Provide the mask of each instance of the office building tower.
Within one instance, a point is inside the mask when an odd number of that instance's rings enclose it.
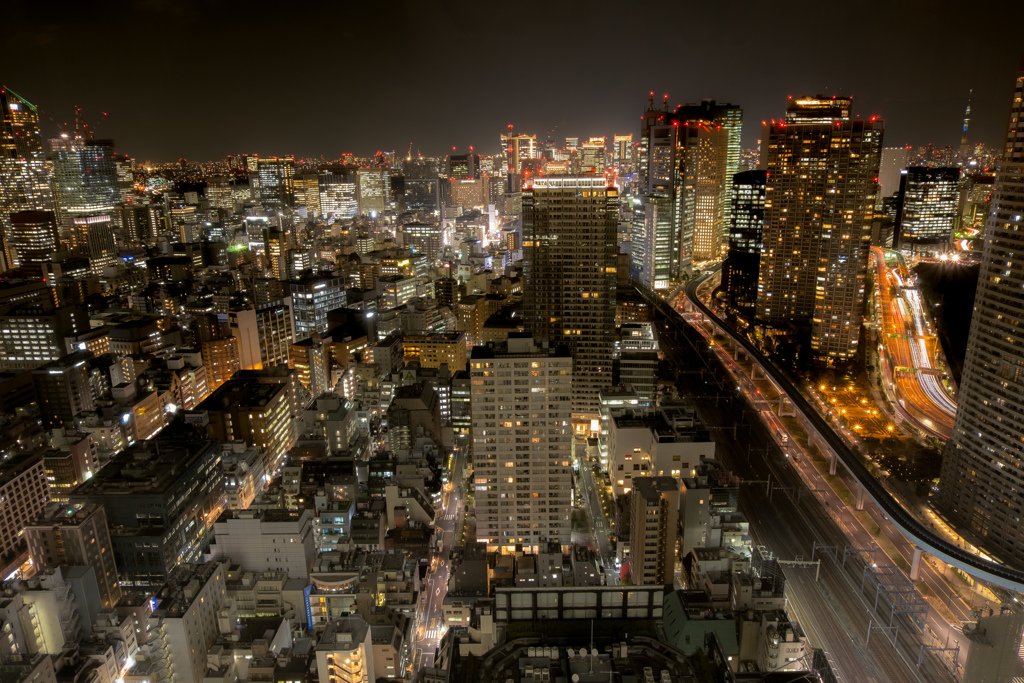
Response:
[[[990,174],[975,174],[965,178],[961,188],[961,202],[960,225],[962,230],[974,230],[983,231],[989,214],[994,191],[995,176]]]
[[[618,384],[630,387],[635,391],[641,406],[653,406],[656,400],[659,358],[659,345],[653,325],[647,321],[642,323],[623,323],[620,328],[621,337],[618,343]]]
[[[58,215],[58,222],[62,232],[71,230],[70,217],[110,216],[120,201],[120,192],[112,139],[100,140],[65,137],[54,142],[55,148],[52,156],[54,172],[54,189]]]
[[[253,195],[262,206],[272,209],[280,209],[293,207],[295,202],[294,170],[294,161],[291,157],[281,158],[274,157],[256,160],[256,174],[249,177],[252,184],[255,179]]]
[[[613,136],[613,152],[615,165],[620,168],[624,168],[630,165],[632,161],[632,155],[633,133],[625,135],[619,135],[617,134]]]
[[[319,215],[335,219],[343,219],[350,218],[359,214],[359,203],[356,179],[349,174],[338,171],[331,171],[318,174],[319,200]]]
[[[289,348],[289,368],[295,370],[298,381],[307,389],[312,397],[317,397],[332,389],[331,378],[332,359],[331,346],[334,338],[316,333],[311,336],[292,343]]]
[[[1024,264],[1018,256],[1024,251],[1024,235],[1018,227],[1024,211],[1024,79],[1024,61],[1016,73],[1006,141],[996,175],[995,193],[986,229],[978,284],[959,393],[952,439],[948,441],[943,458],[938,497],[939,506],[955,524],[962,527],[984,550],[1017,567],[1024,566],[1024,531],[1020,510],[1024,503],[1024,423],[1019,416],[1024,412],[1024,358],[1020,350],[1020,330],[1024,325],[1024,311],[1018,302],[1024,275]]]
[[[677,534],[679,518],[679,482],[676,478],[661,476],[634,478],[630,506],[630,554],[629,567],[631,582],[636,585],[671,585],[674,581],[675,560],[677,551]]]
[[[232,309],[228,311],[228,321],[232,336],[237,342],[240,369],[258,370],[282,364],[287,364],[289,347],[293,340],[291,298],[286,298],[252,308],[242,309]]]
[[[688,119],[682,121],[675,127],[677,135],[678,189],[676,195],[676,207],[680,232],[680,264],[684,267],[693,262],[717,258],[721,255],[725,222],[727,218],[725,208],[730,194],[727,190],[728,132],[708,121]]]
[[[374,217],[380,215],[388,208],[390,192],[389,172],[384,168],[359,168],[357,172],[357,187],[359,214]]]
[[[728,298],[729,305],[746,313],[753,313],[756,304],[762,242],[762,224],[764,217],[766,172],[762,170],[740,172],[732,177],[732,223],[729,235],[729,252],[722,269],[722,288]]]
[[[893,248],[914,252],[923,249],[944,252],[951,243],[958,225],[960,186],[960,167],[947,168],[911,166],[903,170],[897,197],[896,233]]]
[[[125,243],[131,247],[140,246],[156,235],[150,220],[150,207],[145,204],[130,203],[132,204],[122,204],[116,207],[114,215],[117,223],[120,227],[120,234]]]
[[[0,87],[0,226],[4,239],[9,239],[9,215],[18,212],[49,211],[53,208],[50,180],[52,169],[43,150],[38,111],[34,105],[5,87]],[[8,259],[8,268],[12,265]]]
[[[673,118],[683,124],[688,121],[702,121],[720,131],[721,146],[716,153],[724,156],[724,175],[719,182],[716,177],[713,184],[718,185],[723,191],[723,195],[720,199],[716,196],[716,200],[721,202],[722,220],[723,229],[727,231],[731,223],[732,190],[731,179],[738,172],[742,153],[741,139],[743,111],[740,106],[728,103],[720,103],[712,99],[705,99],[696,104],[688,104],[678,107],[673,113]],[[698,212],[702,211],[700,203],[708,201],[709,193],[707,186],[709,180],[704,179],[705,188],[699,192],[696,208]],[[714,237],[720,245],[724,244],[724,240],[715,232]],[[694,237],[700,239],[702,233],[696,232]],[[704,208],[703,213],[709,213],[712,209]],[[701,219],[700,223],[705,223],[707,219]]]
[[[460,155],[448,155],[448,178],[453,179],[462,179],[471,180],[481,178],[480,158],[478,154],[469,153]]]
[[[408,223],[401,227],[403,246],[410,249],[415,253],[425,255],[431,266],[435,265],[443,247],[442,228],[437,224]]]
[[[283,383],[264,383],[257,377],[241,373],[236,377],[228,381],[211,394],[196,408],[197,412],[207,414],[209,422],[206,433],[222,442],[241,440],[248,445],[261,447],[267,458],[269,472],[276,471],[295,442],[295,424],[292,418],[293,392],[291,381]]]
[[[564,546],[570,543],[572,412],[573,361],[566,348],[538,348],[530,335],[512,333],[503,347],[473,347],[470,362],[472,389],[471,410],[475,481],[475,509],[478,541],[487,545],[488,550],[511,554],[519,547],[528,552],[539,553],[552,541]]]
[[[762,166],[768,172],[756,316],[770,325],[809,331],[811,352],[820,360],[844,362],[853,359],[857,350],[862,320],[871,223],[878,190],[877,180],[884,124],[879,118],[850,119],[850,99],[819,96],[790,99],[784,120],[764,124]]]
[[[219,470],[221,451],[218,441],[196,439],[180,434],[168,435],[166,430],[158,436],[131,446],[115,456],[91,478],[71,494],[69,506],[99,504],[105,508],[116,567],[122,587],[151,588],[162,586],[173,569],[180,564],[200,561],[209,539],[223,496],[223,477]]]
[[[40,415],[44,429],[49,430],[68,424],[73,424],[75,417],[83,412],[95,410],[94,396],[90,383],[87,362],[92,356],[91,351],[77,351],[33,370],[32,375],[37,397],[39,401]]]
[[[426,216],[436,215],[440,207],[440,181],[437,161],[432,159],[418,158],[406,162],[403,167],[405,177],[403,190],[406,210],[412,212],[421,212]]]
[[[50,261],[59,248],[59,237],[55,217],[52,211],[42,211],[37,210],[13,212],[8,215],[8,227],[5,233],[5,241],[7,264],[11,267],[38,267]]]
[[[293,182],[295,190],[295,205],[298,210],[305,206],[307,217],[315,217],[321,215],[320,207],[319,178],[317,173],[302,173],[295,177]]]
[[[0,343],[0,369],[33,369],[52,361],[60,359],[66,355],[66,339],[83,334],[91,328],[85,310],[76,306],[64,306],[54,310],[52,302],[41,303],[27,302],[23,304],[10,305],[0,310],[0,329],[3,333]]]
[[[214,390],[230,379],[241,367],[240,356],[238,342],[234,336],[225,338],[209,339],[201,343],[201,355],[209,389]]]
[[[94,571],[102,609],[114,609],[122,595],[105,509],[101,504],[81,504],[73,506],[65,504],[51,504],[41,515],[26,526],[25,530],[30,556],[38,569],[54,569],[64,565],[91,567]]]
[[[911,149],[907,147],[883,148],[880,162],[879,175],[879,201],[883,198],[895,195],[899,190],[902,172],[909,164]]]
[[[317,276],[309,274],[287,283],[289,295],[292,301],[293,329],[295,340],[305,339],[315,333],[325,334],[328,330],[327,315],[329,311],[344,307],[346,303],[346,290],[343,278]]]
[[[278,280],[288,280],[287,265],[285,254],[288,248],[288,233],[273,227],[266,227],[263,232],[264,253],[266,258],[268,275]]]
[[[591,137],[588,141],[583,143],[581,147],[580,164],[580,173],[593,173],[600,174],[604,172],[606,161],[606,139],[603,137]]]
[[[117,264],[119,260],[118,252],[111,213],[95,213],[86,215],[80,215],[74,214],[69,217],[72,245],[77,253],[88,259],[90,270],[95,276],[103,273],[104,268]]]
[[[611,385],[616,291],[618,190],[603,177],[585,176],[538,177],[530,181],[523,193],[524,287],[524,312],[527,324],[537,337],[554,345],[566,344],[574,358],[573,421],[582,422],[597,418],[600,390]]]
[[[538,158],[538,149],[535,135],[522,134],[513,134],[511,125],[508,134],[501,135],[502,148],[505,152],[505,172],[511,176],[517,176],[522,173],[524,160]]]

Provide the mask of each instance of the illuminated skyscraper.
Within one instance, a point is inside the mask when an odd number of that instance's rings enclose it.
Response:
[[[580,171],[584,173],[603,173],[606,165],[606,141],[604,137],[591,137],[588,141],[583,143],[581,148]]]
[[[927,246],[932,250],[944,251],[951,242],[959,218],[960,168],[919,167],[915,166],[903,170],[897,200],[896,231],[893,247],[911,251]]]
[[[756,304],[760,256],[763,242],[762,231],[765,201],[766,171],[754,170],[736,174],[733,178],[733,199],[732,224],[729,236],[729,252],[722,271],[722,289],[726,292],[730,306],[752,313]]]
[[[275,209],[294,206],[295,199],[294,176],[294,161],[291,157],[280,158],[256,159],[257,192],[253,194],[263,206]]]
[[[72,244],[76,251],[88,258],[92,273],[100,275],[105,267],[117,264],[118,254],[110,213],[89,215],[76,215],[71,217],[71,232]]]
[[[382,168],[360,168],[357,172],[357,184],[359,211],[359,215],[378,215],[384,212],[388,205],[388,198],[390,194],[390,187],[388,171]]]
[[[1024,279],[1024,231],[1020,230],[1024,207],[1024,62],[1017,69],[1003,158],[997,168],[996,188],[986,229],[979,277],[952,438],[948,441],[942,463],[938,502],[950,519],[978,539],[982,547],[1015,567],[1024,566],[1024,527],[1020,513],[1024,503],[1024,354],[1021,349],[1024,311],[1020,304],[1021,284]]]
[[[10,227],[7,233],[6,245],[7,251],[6,255],[8,265],[12,267],[38,265],[48,262],[59,249],[59,241],[55,217],[52,211],[23,211],[9,214]]]
[[[683,120],[674,128],[677,132],[678,190],[676,200],[677,213],[680,230],[680,264],[686,264],[720,257],[722,251],[726,216],[725,206],[731,193],[726,191],[726,174],[729,137],[727,131],[707,121],[697,120]]]
[[[319,192],[319,211],[322,216],[332,216],[336,219],[350,218],[359,214],[358,192],[355,177],[342,171],[329,171],[318,174]]]
[[[573,415],[576,422],[597,418],[600,390],[611,386],[616,291],[618,190],[602,176],[550,176],[532,179],[523,190],[524,310],[528,324],[538,339],[569,346],[574,359]]]
[[[77,138],[62,138],[54,141],[55,149],[53,154],[54,170],[54,187],[58,209],[58,220],[62,228],[70,227],[69,218],[75,216],[112,215],[115,206],[120,200],[120,192],[112,140],[96,140]]]
[[[614,135],[613,140],[614,147],[613,152],[615,165],[622,169],[629,166],[632,160],[632,149],[633,133],[625,135]]]
[[[506,172],[511,175],[519,175],[522,171],[522,161],[526,159],[534,159],[538,157],[538,150],[536,140],[536,135],[518,134],[513,134],[510,125],[508,135],[501,135],[501,143],[506,155]]]
[[[4,86],[0,91],[0,227],[6,239],[10,225],[8,217],[11,213],[25,211],[43,211],[52,209],[52,197],[50,187],[51,168],[45,158],[36,107]]]
[[[570,544],[572,495],[572,412],[573,360],[564,348],[538,348],[529,334],[511,333],[505,345],[497,347],[474,347],[470,361],[472,433],[474,460],[475,506],[477,542],[486,543],[488,551],[514,553],[519,545],[526,552],[542,552],[549,541],[564,546]]]
[[[768,171],[757,306],[757,317],[772,325],[810,331],[810,349],[819,360],[850,361],[856,354],[862,321],[871,220],[878,190],[878,176],[884,123],[874,117],[863,120],[850,118],[850,99],[818,97],[791,98],[784,121],[772,121],[764,125],[762,167]]]

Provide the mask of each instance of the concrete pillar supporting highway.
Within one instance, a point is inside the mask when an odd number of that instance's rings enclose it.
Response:
[[[861,485],[858,485],[857,487],[856,510],[863,510],[866,494],[865,488]]]
[[[747,355],[745,351],[742,346],[738,344],[734,344],[734,357],[737,361],[741,361],[746,360]]]
[[[754,363],[752,366],[751,375],[752,379],[756,380],[765,379],[766,376],[763,368],[760,364]]]
[[[913,581],[917,581],[920,577],[921,563],[923,552],[921,548],[914,547],[912,562],[911,564],[910,579]]]
[[[838,456],[834,454],[831,454],[830,461],[830,475],[835,476],[837,472]]]

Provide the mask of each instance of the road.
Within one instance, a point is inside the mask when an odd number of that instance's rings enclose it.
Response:
[[[465,495],[463,471],[466,456],[465,449],[457,449],[453,457],[452,475],[449,480],[452,487],[444,492],[440,511],[435,519],[435,533],[444,535],[441,550],[432,552],[430,568],[425,579],[418,608],[412,643],[411,673],[415,674],[420,668],[432,666],[439,642],[445,631],[443,605],[447,592],[451,566],[451,550],[456,543],[455,534],[461,532],[464,510]]]
[[[677,370],[680,392],[694,397],[698,410],[715,435],[717,457],[747,483],[741,490],[741,508],[749,520],[752,538],[784,560],[810,558],[815,544],[837,546],[851,545],[841,524],[852,525],[838,502],[809,493],[798,472],[762,423],[757,409],[768,409],[755,393],[756,407],[746,400],[719,362],[718,351],[680,318],[665,319],[659,309],[657,320],[660,342],[670,364]],[[863,562],[851,556],[842,568],[829,559],[822,560],[820,581],[814,582],[814,569],[788,568],[785,572],[788,582],[787,594],[794,614],[814,646],[828,651],[845,681],[953,681],[952,677],[934,655],[926,653],[920,672],[916,667],[922,633],[904,616],[897,616],[894,623],[901,624],[895,649],[882,633],[873,633],[869,646],[865,646],[869,621],[888,625],[889,611],[880,606],[878,614],[871,613],[874,594],[860,595]]]
[[[901,414],[925,432],[945,439],[951,435],[957,406],[943,387],[936,355],[937,339],[923,312],[921,294],[898,269],[887,268],[883,249],[875,247],[870,250],[875,267],[879,309],[881,316],[879,338],[882,348],[884,388]]]
[[[586,509],[590,517],[593,532],[601,558],[607,585],[620,585],[619,575],[614,563],[616,555],[611,549],[610,536],[612,529],[612,522],[602,509],[601,498],[590,466],[586,463],[582,463],[580,468],[581,488],[586,498]]]

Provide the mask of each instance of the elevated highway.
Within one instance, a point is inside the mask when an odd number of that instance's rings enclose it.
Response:
[[[841,437],[835,433],[788,379],[762,353],[722,320],[697,297],[697,289],[721,267],[717,266],[689,282],[685,288],[688,306],[700,313],[719,331],[728,336],[736,347],[751,359],[775,385],[790,403],[811,438],[834,463],[842,464],[861,487],[860,495],[866,495],[887,515],[894,526],[918,548],[977,579],[1017,592],[1024,591],[1024,571],[1010,567],[967,551],[946,540],[930,530],[899,503],[867,469],[863,463],[854,455]],[[670,304],[658,295],[637,284],[637,288],[652,306],[656,306],[678,324],[688,324]]]

